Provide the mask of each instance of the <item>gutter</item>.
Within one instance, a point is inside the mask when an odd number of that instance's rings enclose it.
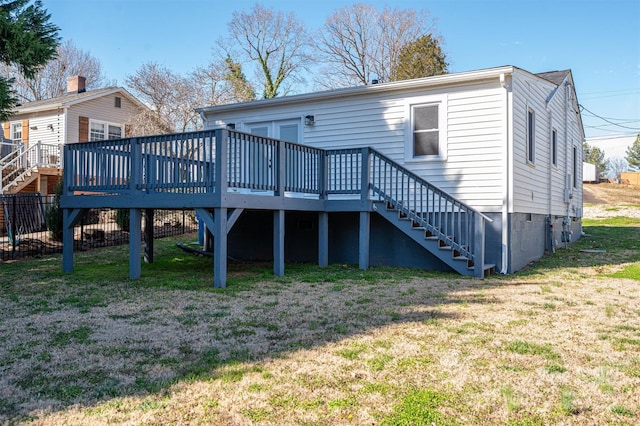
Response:
[[[204,107],[194,109],[203,116],[210,113],[232,112],[237,110],[246,111],[261,108],[267,105],[271,106],[295,104],[312,100],[327,100],[366,94],[392,92],[405,90],[422,89],[433,87],[439,87],[452,84],[473,83],[484,80],[490,80],[494,78],[513,73],[516,68],[511,66],[443,75],[371,85],[351,87],[282,97],[270,99],[264,99],[247,102]]]

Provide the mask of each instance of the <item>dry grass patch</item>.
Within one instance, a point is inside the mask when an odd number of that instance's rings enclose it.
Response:
[[[517,275],[477,280],[413,270],[377,268],[364,272],[346,264],[323,268],[289,264],[285,278],[273,278],[270,265],[233,264],[227,290],[212,290],[210,260],[182,254],[167,240],[157,242],[157,263],[143,266],[143,278],[131,282],[126,277],[126,247],[78,254],[75,274],[61,274],[59,256],[5,265],[0,284],[0,423],[49,424],[382,424],[637,424],[640,418],[640,283],[627,269],[640,261],[634,246],[640,236],[640,223],[634,220],[610,224],[595,222],[581,242],[544,259]],[[602,247],[607,253],[580,253],[580,249]]]

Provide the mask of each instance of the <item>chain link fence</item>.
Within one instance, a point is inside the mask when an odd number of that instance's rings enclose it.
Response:
[[[0,195],[0,259],[4,261],[62,252],[62,242],[47,227],[47,216],[53,214],[54,196],[43,196],[38,193]],[[116,209],[91,209],[74,229],[74,250],[88,250],[92,248],[129,244],[129,232],[118,225]],[[197,232],[198,227],[195,212],[191,210],[155,210],[153,215],[154,237],[159,238]],[[146,218],[143,214],[143,229],[146,225]],[[120,221],[125,229],[129,224]]]

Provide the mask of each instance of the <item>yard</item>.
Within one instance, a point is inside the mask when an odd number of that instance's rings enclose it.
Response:
[[[333,265],[325,270],[312,265],[287,265],[285,278],[272,277],[271,264],[230,263],[227,289],[212,289],[212,259],[188,255],[175,247],[175,241],[193,241],[194,235],[156,241],[156,263],[143,266],[141,280],[128,281],[128,247],[110,247],[76,254],[76,273],[62,274],[60,255],[0,265],[0,423],[47,424],[291,424],[344,425],[498,424],[515,425],[562,424],[638,424],[640,415],[640,194],[632,189],[621,202],[585,205],[585,236],[577,244],[546,257],[517,274],[480,280],[417,270],[376,268],[364,272],[351,265]]]

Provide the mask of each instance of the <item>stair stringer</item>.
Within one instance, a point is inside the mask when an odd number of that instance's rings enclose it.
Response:
[[[460,256],[454,257],[454,250],[449,246],[441,246],[442,239],[435,237],[425,237],[425,228],[421,227],[414,227],[411,220],[405,218],[401,218],[397,209],[386,209],[386,202],[374,202],[374,210],[398,229],[430,253],[457,272],[465,276],[474,276],[474,270],[468,266],[469,259],[464,256]]]

